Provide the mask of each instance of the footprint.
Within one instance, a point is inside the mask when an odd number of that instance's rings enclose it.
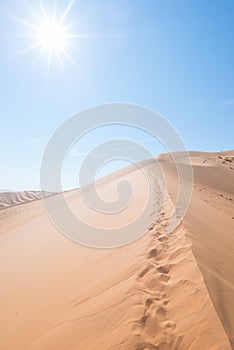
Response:
[[[152,298],[148,298],[145,302],[145,305],[148,309],[153,303],[153,299]]]
[[[152,248],[154,249],[151,249],[148,253],[147,257],[150,258],[155,258],[156,257],[158,253],[156,248]]]
[[[160,279],[165,282],[168,282],[170,280],[170,276],[169,276],[165,274],[161,274]]]
[[[154,231],[152,235],[152,236],[156,237],[160,237],[161,235],[161,233],[157,231]]]
[[[149,265],[143,269],[139,274],[138,276],[139,278],[143,278],[147,273],[153,266],[151,265]]]
[[[140,324],[143,326],[145,326],[147,321],[147,315],[145,315],[141,317],[140,320]]]
[[[135,350],[158,350],[158,347],[153,345],[153,344],[147,342],[146,344],[146,342],[142,342],[142,343],[137,344]]]
[[[180,346],[184,338],[183,334],[182,336],[179,336],[176,341],[174,349],[177,350],[181,349],[180,348]]]
[[[167,330],[168,329],[169,330],[170,329],[174,329],[176,327],[176,323],[173,321],[168,320],[168,322],[167,320],[164,324]]]
[[[159,321],[164,321],[167,313],[167,311],[165,307],[159,307],[159,308],[156,312],[156,316]]]
[[[166,236],[161,236],[163,237],[159,237],[158,239],[160,242],[164,242],[168,240],[168,237]]]
[[[164,299],[166,297],[166,293],[165,293],[161,291],[157,291],[154,293],[149,291],[153,297],[153,301],[154,300],[158,301]]]
[[[164,266],[159,266],[157,269],[157,271],[164,274],[168,274],[170,271],[170,266],[168,265],[162,265]]]
[[[163,299],[159,297],[156,297],[155,300],[157,301],[161,301]]]

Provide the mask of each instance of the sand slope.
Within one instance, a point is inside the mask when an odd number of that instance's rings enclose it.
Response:
[[[145,235],[132,244],[111,250],[101,250],[83,247],[72,242],[59,233],[47,217],[40,200],[0,210],[0,276],[1,280],[0,301],[0,345],[5,350],[54,350],[104,349],[165,350],[206,350],[215,349],[220,350],[231,349],[228,336],[232,342],[233,327],[233,280],[234,276],[232,251],[234,247],[233,235],[234,229],[233,206],[233,180],[232,161],[218,157],[232,157],[231,152],[223,154],[210,154],[192,153],[195,176],[195,184],[192,202],[189,210],[181,225],[168,236],[165,229],[176,196],[177,180],[173,165],[167,156],[162,155],[159,159],[167,174],[168,195],[164,209],[156,223],[154,217],[162,198],[160,187],[155,182],[152,188],[155,200],[152,210],[146,213],[141,222]],[[144,187],[139,171],[134,169],[123,174],[134,184],[138,192],[129,213],[125,214],[123,221],[129,220],[141,209]],[[67,194],[68,201],[73,208],[81,208],[80,191],[73,191]],[[103,194],[108,197],[110,180],[102,182]],[[147,162],[146,171],[155,171]],[[118,173],[110,178],[119,178],[122,174]],[[82,216],[86,217],[85,210],[82,206]]]

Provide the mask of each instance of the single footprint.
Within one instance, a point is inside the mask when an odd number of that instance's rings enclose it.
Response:
[[[141,317],[140,320],[140,324],[143,326],[145,326],[147,321],[147,315],[145,315]]]
[[[153,299],[152,298],[148,298],[145,302],[145,305],[148,309],[153,303]]]
[[[156,297],[155,300],[157,301],[161,301],[163,299],[159,297]]]
[[[165,282],[168,282],[170,280],[170,276],[169,276],[166,274],[161,274],[160,279]]]
[[[174,348],[175,350],[179,350],[180,348],[180,346],[184,338],[183,334],[182,336],[180,336],[175,340],[175,344]]]
[[[174,329],[176,327],[176,323],[173,321],[168,320],[168,322],[167,320],[164,324],[166,329],[171,330],[169,329]]]
[[[143,342],[138,344],[137,344],[135,349],[138,350],[158,350],[158,347],[157,347],[150,343]]]
[[[159,308],[156,312],[156,317],[157,317],[159,321],[164,321],[167,313],[167,311],[165,307],[159,307]]]
[[[170,271],[170,266],[168,265],[163,265],[161,266],[160,266],[157,268],[158,272],[164,273],[166,276]]]
[[[166,293],[159,291],[157,291],[154,293],[151,292],[152,295],[154,300],[159,301],[166,297]]]
[[[161,235],[161,233],[156,230],[155,230],[152,235],[156,237],[160,237]]]
[[[153,266],[149,265],[147,266],[140,272],[138,276],[139,278],[143,278],[147,273]]]
[[[151,249],[148,253],[147,257],[150,258],[155,258],[156,257],[158,253],[156,248],[152,248],[154,249]]]
[[[160,242],[164,242],[168,240],[168,237],[166,236],[161,236],[163,237],[159,237],[158,239]]]

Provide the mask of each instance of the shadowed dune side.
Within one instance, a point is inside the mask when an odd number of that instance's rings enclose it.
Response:
[[[190,152],[194,173],[194,187],[192,199],[189,209],[183,221],[184,225],[188,231],[188,235],[192,243],[192,249],[204,278],[205,284],[219,317],[234,349],[234,262],[233,258],[234,246],[234,151],[216,153]],[[169,155],[161,155],[160,157],[167,176],[167,184],[169,192],[174,201],[176,197],[177,179],[176,170],[171,161]],[[183,155],[181,155],[181,162],[183,162]]]
[[[144,215],[139,223],[146,234],[136,241],[126,246],[106,250],[87,248],[74,243],[66,238],[52,224],[46,215],[40,200],[0,210],[0,276],[2,284],[0,293],[0,343],[4,350],[231,350],[227,335],[232,321],[229,310],[218,308],[216,302],[218,300],[227,306],[231,299],[217,290],[214,279],[209,280],[211,268],[218,283],[222,283],[221,274],[231,273],[232,267],[227,265],[233,261],[225,240],[231,245],[230,220],[227,221],[232,208],[226,191],[224,197],[212,197],[211,203],[207,185],[203,184],[203,191],[195,180],[195,193],[186,219],[171,234],[166,233],[166,227],[171,213],[177,187],[176,175],[172,164],[166,155],[159,158],[159,163],[164,167],[168,183],[168,193],[163,210],[157,220],[157,213],[163,200],[162,185],[157,177],[156,166],[150,160],[145,162],[145,170],[152,179],[150,191],[153,193],[154,203]],[[135,199],[127,212],[122,216],[123,223],[140,215],[146,187],[137,167],[113,174],[110,177],[100,181],[98,187],[105,200],[113,200],[110,185],[113,180],[120,180],[121,177],[133,184],[136,190]],[[82,202],[79,189],[65,194],[70,207],[85,219],[90,216]],[[198,236],[203,232],[208,238],[214,208],[218,203],[216,234],[213,233],[212,244]],[[115,220],[102,215],[92,217],[96,224],[119,224],[119,218]],[[194,163],[201,168],[207,167],[200,158],[203,155],[196,153]],[[220,237],[220,227],[227,230],[220,241],[224,244],[218,249],[216,240]],[[218,192],[223,184],[213,183]],[[215,158],[220,167],[228,166]],[[227,254],[227,259],[220,256],[220,252]],[[211,163],[216,155],[209,154]],[[198,225],[198,233],[194,231],[194,225]],[[222,269],[217,276],[217,266]]]

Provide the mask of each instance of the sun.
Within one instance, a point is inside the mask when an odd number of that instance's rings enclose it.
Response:
[[[59,22],[51,21],[52,22],[48,21],[42,25],[38,30],[38,42],[41,46],[41,47],[50,52],[60,52],[66,48],[66,33],[65,29]]]
[[[62,69],[64,60],[65,59],[68,61],[79,70],[78,67],[71,54],[71,50],[78,47],[77,40],[88,37],[92,39],[93,35],[88,35],[88,36],[72,32],[71,29],[78,21],[68,22],[67,19],[75,0],[68,1],[67,7],[58,15],[58,10],[57,1],[54,0],[54,10],[49,14],[42,0],[38,0],[38,7],[37,11],[29,5],[29,2],[25,2],[32,16],[31,20],[26,20],[9,15],[7,16],[28,28],[28,34],[21,35],[31,40],[31,44],[19,54],[24,54],[30,51],[38,49],[47,57],[47,79],[52,59],[56,59]]]

